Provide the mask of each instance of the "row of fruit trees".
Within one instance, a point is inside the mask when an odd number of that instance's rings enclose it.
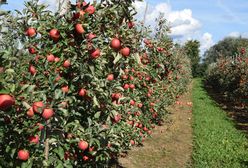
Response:
[[[240,51],[236,56],[218,59],[217,62],[209,65],[208,73],[206,79],[206,83],[211,86],[212,86],[214,90],[224,95],[228,101],[231,101],[238,106],[244,108],[242,109],[247,109],[248,107],[248,55],[245,48],[240,48],[239,51]]]
[[[154,127],[161,124],[166,113],[166,108],[181,94],[185,91],[191,77],[190,62],[182,49],[174,44],[166,34],[167,28],[163,22],[158,22],[158,28],[155,34],[141,24],[134,22],[135,10],[133,6],[134,0],[127,0],[120,3],[115,0],[102,0],[101,2],[87,3],[83,1],[76,3],[64,16],[48,11],[44,5],[38,4],[37,0],[25,2],[26,7],[22,12],[16,11],[15,15],[8,14],[1,16],[2,22],[1,30],[0,97],[0,167],[106,167],[122,152],[126,152],[132,145],[141,145],[144,140],[151,135]]]

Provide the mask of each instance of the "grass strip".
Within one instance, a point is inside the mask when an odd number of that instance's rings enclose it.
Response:
[[[193,162],[193,167],[198,168],[248,168],[248,141],[244,133],[236,129],[234,123],[228,118],[223,110],[210,98],[205,90],[204,90],[202,81],[199,79],[194,79],[193,96],[193,127],[194,137]]]

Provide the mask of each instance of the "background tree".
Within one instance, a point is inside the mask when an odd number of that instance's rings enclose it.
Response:
[[[204,62],[208,65],[217,61],[217,59],[222,57],[224,58],[233,57],[239,53],[239,50],[242,48],[246,48],[248,45],[248,39],[240,37],[238,38],[227,37],[213,46],[208,50],[204,53]]]
[[[186,42],[185,46],[184,46],[186,53],[190,59],[191,61],[192,73],[193,77],[195,77],[200,76],[201,72],[200,71],[201,67],[200,69],[200,52],[199,48],[200,46],[200,42],[196,40],[188,40],[190,41]]]

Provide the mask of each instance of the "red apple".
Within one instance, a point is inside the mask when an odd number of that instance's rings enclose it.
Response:
[[[76,24],[75,27],[76,32],[79,34],[83,34],[85,31],[82,24]]]
[[[55,58],[56,57],[52,54],[48,54],[50,55],[47,55],[47,61],[50,62],[54,62]]]
[[[31,47],[28,48],[30,49],[28,49],[30,54],[35,54],[36,52],[35,48]]]
[[[86,12],[91,15],[95,13],[95,9],[94,6],[90,5],[85,9],[85,13]]]
[[[36,68],[32,65],[29,66],[29,72],[32,74],[30,75],[35,75],[37,73]]]
[[[37,102],[34,102],[32,107],[34,112],[39,113],[39,109],[40,111],[44,106],[43,102],[41,101]]]
[[[29,151],[27,150],[19,150],[18,153],[18,159],[21,160],[25,161],[29,159]]]
[[[37,144],[39,143],[39,136],[37,135],[35,136],[31,136],[28,138],[30,143]]]
[[[130,140],[130,144],[133,145],[135,145],[135,141],[134,140]]]
[[[118,114],[114,116],[114,122],[117,123],[121,120],[121,116],[122,115]]]
[[[101,54],[99,49],[93,49],[95,50],[91,50],[90,53],[91,58],[94,59],[98,58],[100,55]]]
[[[90,158],[87,156],[83,156],[83,160],[86,161]]]
[[[107,77],[107,80],[110,81],[114,80],[114,75],[113,74],[109,74]]]
[[[142,103],[138,103],[137,107],[138,106],[140,108],[142,108],[143,104]]]
[[[79,92],[79,96],[83,96],[82,97],[86,96],[87,92],[87,90],[82,88]]]
[[[88,147],[88,143],[86,141],[82,140],[80,140],[78,144],[79,149],[83,150],[83,151],[87,149]]]
[[[135,101],[133,100],[131,100],[130,103],[130,105],[133,105],[131,106],[135,105]]]
[[[123,88],[127,90],[128,88],[129,90],[129,85],[128,84],[124,84]]]
[[[113,99],[117,100],[122,97],[121,93],[114,93],[111,95],[112,99]]]
[[[54,114],[54,113],[53,109],[47,109],[49,108],[45,109],[44,108],[42,115],[43,118],[46,119],[46,120],[51,118]]]
[[[121,43],[119,39],[118,38],[114,38],[114,40],[113,38],[110,45],[112,49],[113,48],[115,50],[119,50],[121,46]]]
[[[95,147],[93,146],[89,148],[89,152],[93,152]]]
[[[128,57],[130,54],[130,48],[126,47],[122,49],[121,50],[121,54],[126,57]]]
[[[93,38],[96,38],[96,35],[92,33],[91,33],[87,35],[87,39],[91,41]]]
[[[61,88],[64,93],[68,93],[69,91],[69,86],[64,86]]]
[[[148,128],[146,127],[143,128],[144,131],[148,131]]]
[[[157,47],[157,51],[160,52],[162,52],[164,49],[160,47]]]
[[[63,67],[68,68],[69,68],[71,64],[69,60],[65,60],[63,64]]]
[[[60,37],[60,32],[56,29],[51,29],[49,33],[50,37],[55,41],[57,41]]]
[[[6,110],[10,108],[11,106],[15,104],[15,101],[13,97],[9,95],[5,94],[1,94],[3,95],[0,95],[0,110]]]
[[[130,84],[129,87],[130,89],[134,89],[135,87],[135,85],[134,84]]]
[[[34,116],[34,112],[32,107],[28,109],[30,110],[27,111],[27,116],[31,118]]]
[[[55,57],[54,60],[55,62],[59,62],[60,60],[60,58],[59,57]]]
[[[124,80],[128,79],[128,76],[126,75],[122,75],[121,79],[122,78]]]
[[[31,27],[26,30],[26,35],[30,37],[34,37],[36,34],[36,29]]]

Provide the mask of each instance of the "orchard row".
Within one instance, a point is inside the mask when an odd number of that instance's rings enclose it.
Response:
[[[216,63],[210,65],[207,76],[206,80],[207,84],[211,86],[217,91],[225,95],[226,95],[228,101],[231,101],[238,106],[246,109],[248,106],[248,84],[247,86],[248,80],[248,57],[245,48],[240,48],[240,52],[237,56],[230,58],[223,58],[219,59]]]
[[[166,108],[171,104],[186,90],[191,77],[190,63],[182,48],[175,46],[166,33],[165,26],[158,23],[159,30],[153,36],[146,27],[134,21],[135,10],[132,6],[133,1],[127,1],[120,4],[114,1],[104,0],[99,3],[90,4],[83,1],[79,2],[63,15],[47,11],[44,5],[40,5],[35,1],[26,2],[26,8],[15,17],[18,29],[13,32],[19,35],[17,41],[22,44],[20,49],[21,55],[12,55],[11,52],[5,60],[4,70],[1,74],[4,78],[1,82],[0,109],[1,122],[0,127],[0,165],[4,167],[22,166],[27,167],[42,167],[46,166],[55,167],[106,167],[122,152],[126,152],[132,145],[141,145],[144,140],[151,135],[154,127],[161,124],[166,113]]]

